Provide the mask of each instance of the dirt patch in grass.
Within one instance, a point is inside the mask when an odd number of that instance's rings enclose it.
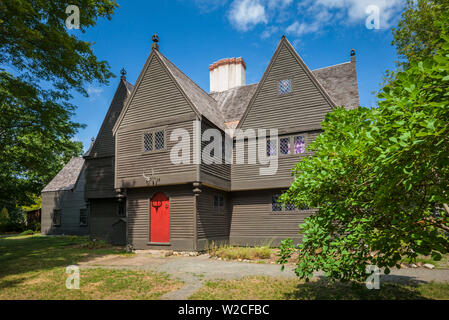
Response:
[[[262,276],[258,277],[249,277],[239,280],[229,280],[207,281],[203,287],[189,298],[197,300],[223,300],[227,299],[242,300],[344,300],[381,300],[404,299],[449,299],[449,283],[427,283],[423,284],[413,283],[406,284],[392,283],[382,283],[380,290],[368,290],[364,284],[352,283],[329,283],[325,280],[315,280],[308,283],[295,279],[274,278]]]

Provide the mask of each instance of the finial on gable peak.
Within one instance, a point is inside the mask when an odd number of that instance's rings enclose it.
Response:
[[[352,48],[350,52],[351,62],[355,62],[356,60],[356,51],[353,49]]]
[[[152,45],[152,49],[158,50],[159,48],[158,41],[159,43],[159,37],[155,32],[154,35],[152,37],[153,44]]]
[[[121,74],[121,78],[122,80],[126,80],[126,71],[123,67],[120,72]]]

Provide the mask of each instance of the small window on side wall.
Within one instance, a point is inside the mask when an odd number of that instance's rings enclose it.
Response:
[[[303,136],[294,136],[294,153],[297,154],[305,153],[305,137]]]
[[[88,209],[80,209],[80,226],[86,226],[88,225],[87,210]]]
[[[219,213],[223,213],[224,211],[224,196],[221,194],[216,194],[218,195],[214,195],[214,201],[213,205],[215,212]]]
[[[291,85],[291,81],[290,79],[286,79],[284,80],[279,80],[279,93],[280,95],[284,95],[290,93],[291,93],[292,89]]]
[[[56,209],[54,210],[53,211],[53,216],[52,218],[53,226],[59,227],[61,224],[61,211],[60,209]]]

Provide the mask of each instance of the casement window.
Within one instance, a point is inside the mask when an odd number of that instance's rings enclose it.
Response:
[[[213,202],[214,211],[217,213],[223,213],[224,211],[224,195],[222,194],[218,194],[214,195],[214,204]]]
[[[273,140],[269,138],[268,137],[266,141],[267,149],[267,155],[268,157],[273,156],[277,156],[277,140]]]
[[[61,225],[61,210],[59,209],[55,209],[54,211],[53,209],[53,214],[52,218],[53,226],[58,227]]]
[[[86,226],[88,225],[87,210],[88,209],[80,209],[80,226]]]
[[[293,135],[295,136],[279,137],[279,141],[267,139],[267,156],[275,156],[279,153],[280,156],[292,155],[305,153],[305,135]],[[279,146],[279,152],[278,149],[278,144]]]
[[[271,203],[273,213],[294,213],[298,211],[306,211],[310,209],[305,207],[303,208],[296,208],[294,204],[285,204],[278,202],[280,195],[281,194],[273,194],[272,197],[272,205]]]
[[[285,79],[283,80],[279,80],[278,84],[279,86],[279,94],[282,95],[288,94],[292,92],[291,79]]]
[[[155,152],[165,150],[166,146],[166,142],[165,129],[157,129],[149,131],[148,131],[144,133],[143,138],[143,151],[146,153],[151,152]]]

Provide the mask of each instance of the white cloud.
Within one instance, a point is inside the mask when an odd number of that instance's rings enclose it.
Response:
[[[261,37],[262,39],[266,39],[270,37],[274,34],[278,32],[279,31],[279,27],[275,26],[269,26],[261,33]]]
[[[98,87],[89,86],[87,90],[88,95],[91,100],[94,100],[100,97],[103,92],[103,89]]]
[[[265,24],[269,22],[266,15],[265,8],[259,0],[234,0],[231,6],[229,14],[229,20],[238,30],[245,31],[249,30],[258,24]]]
[[[298,3],[298,12],[303,18],[303,28],[290,28],[290,32],[300,31],[303,34],[317,31],[316,26],[320,30],[329,25],[342,24],[348,25],[363,22],[367,19],[368,15],[365,10],[370,6],[376,6],[379,10],[380,29],[385,29],[389,28],[395,23],[404,4],[404,0],[303,0]]]

